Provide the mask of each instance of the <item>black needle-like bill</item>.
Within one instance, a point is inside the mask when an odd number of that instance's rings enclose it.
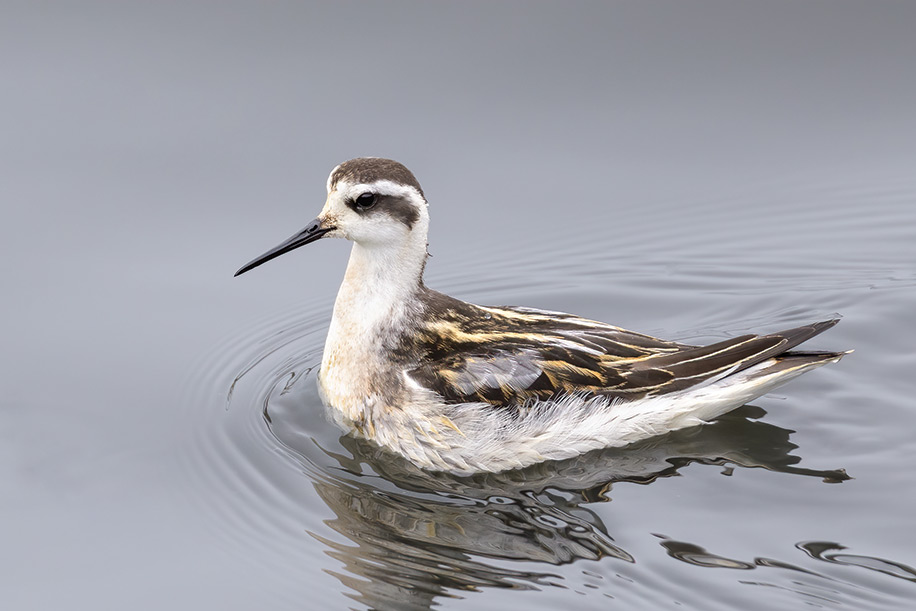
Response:
[[[249,262],[237,271],[233,276],[238,276],[275,258],[283,254],[315,241],[334,229],[334,227],[322,227],[320,219],[315,219],[307,225],[304,229],[277,246]]]

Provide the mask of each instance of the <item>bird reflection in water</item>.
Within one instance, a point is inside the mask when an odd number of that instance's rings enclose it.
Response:
[[[350,436],[340,439],[349,455],[325,451],[334,467],[320,467],[305,456],[315,455],[312,437],[285,433],[283,422],[270,417],[272,432],[297,456],[314,483],[316,491],[336,516],[325,523],[348,540],[347,544],[312,531],[311,535],[327,547],[327,554],[341,563],[344,570],[332,573],[352,591],[351,597],[373,609],[430,609],[437,597],[461,597],[461,592],[490,588],[534,589],[561,583],[562,577],[549,571],[520,570],[516,561],[560,566],[581,559],[596,560],[609,557],[630,564],[635,558],[615,543],[610,530],[588,504],[607,501],[613,485],[619,482],[648,484],[659,478],[672,476],[691,463],[723,466],[726,476],[736,468],[762,468],[777,472],[816,477],[833,484],[850,479],[844,470],[816,470],[797,467],[800,458],[790,453],[797,447],[788,440],[792,431],[755,420],[766,412],[758,407],[744,406],[708,425],[678,431],[623,448],[598,451],[564,461],[538,464],[523,470],[459,477],[423,471],[402,459]]]

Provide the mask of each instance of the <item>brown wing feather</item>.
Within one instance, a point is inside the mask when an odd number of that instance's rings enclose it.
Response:
[[[518,308],[480,308],[429,290],[427,300],[432,301],[437,318],[427,319],[425,328],[412,342],[410,353],[422,355],[421,364],[411,369],[408,374],[419,384],[436,392],[447,402],[483,402],[502,406],[519,405],[535,399],[546,399],[567,393],[582,393],[631,399],[681,390],[731,370],[737,371],[778,355],[834,325],[838,321],[828,321],[763,336],[745,335],[706,346],[691,346],[662,340],[571,315]]]
[[[672,373],[672,380],[661,384],[649,394],[680,390],[730,370],[736,372],[776,356],[793,354],[788,350],[835,325],[839,320],[831,320],[795,328],[782,332],[760,336],[746,335],[726,340],[710,345],[683,349],[674,354],[651,356],[633,365],[635,371],[661,369]]]

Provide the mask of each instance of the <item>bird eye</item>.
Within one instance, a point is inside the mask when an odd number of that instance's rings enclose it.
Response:
[[[377,201],[377,197],[376,193],[366,192],[360,195],[354,200],[354,204],[357,210],[367,210],[374,206]]]

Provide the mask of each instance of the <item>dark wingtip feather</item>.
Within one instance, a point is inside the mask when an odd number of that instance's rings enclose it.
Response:
[[[841,319],[836,318],[797,327],[776,333],[768,334],[769,337],[780,337],[784,339],[786,343],[782,350],[789,350],[822,333],[828,329],[836,325]]]

